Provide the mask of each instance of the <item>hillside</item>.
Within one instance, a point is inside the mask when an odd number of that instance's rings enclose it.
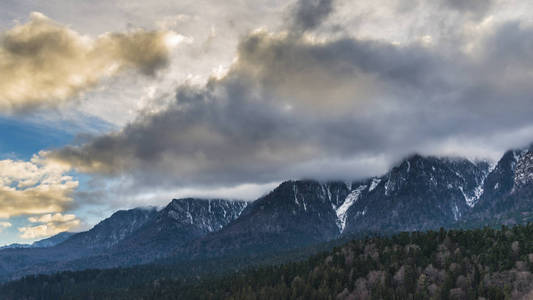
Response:
[[[43,296],[56,299],[75,298],[120,299],[479,299],[517,299],[532,296],[533,284],[533,224],[511,227],[502,226],[499,230],[488,228],[473,230],[461,230],[402,233],[389,237],[379,237],[355,240],[302,261],[270,266],[257,267],[223,276],[208,276],[192,278],[184,275],[173,279],[163,275],[160,279],[134,285],[120,286],[119,282],[134,282],[127,275],[137,273],[118,269],[100,273],[96,271],[66,272],[51,276],[32,276],[4,285],[0,290],[6,299],[38,299]]]

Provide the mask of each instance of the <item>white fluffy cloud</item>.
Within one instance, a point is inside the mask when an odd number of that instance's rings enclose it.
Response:
[[[20,215],[39,214],[61,212],[72,205],[73,200],[72,195],[78,186],[78,182],[66,173],[71,169],[66,165],[43,158],[44,152],[33,157],[30,161],[10,160],[0,160],[0,218],[7,218]]]
[[[31,226],[19,227],[18,229],[21,233],[20,237],[24,239],[30,239],[41,238],[50,236],[66,231],[76,228],[80,224],[80,220],[76,218],[76,216],[72,214],[65,214],[57,213],[55,214],[46,214],[36,217],[29,217],[28,221],[32,223],[40,223],[39,225]]]
[[[0,222],[0,232],[1,232],[5,229],[10,227],[13,225],[9,222],[4,221]]]

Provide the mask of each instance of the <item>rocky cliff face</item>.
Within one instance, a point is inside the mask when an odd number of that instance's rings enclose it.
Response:
[[[192,225],[200,231],[206,233],[220,230],[226,225],[237,218],[246,207],[248,203],[244,201],[237,201],[218,199],[203,199],[187,198],[185,199],[174,199],[166,208],[162,210],[156,218],[158,223],[171,223],[176,226],[183,225]]]
[[[382,177],[365,182],[356,187],[357,198],[347,211],[345,233],[393,231],[406,230],[421,230],[446,226],[463,218],[476,203],[481,193],[481,188],[490,168],[487,163],[474,163],[464,159],[445,159],[415,155],[405,160]]]
[[[155,216],[157,212],[155,208],[134,208],[136,209],[118,211],[106,219],[96,225],[88,231],[76,234],[57,246],[59,247],[97,251],[111,248],[140,228]]]
[[[513,224],[518,223],[522,223],[533,220],[532,208],[533,206],[533,147],[528,147],[523,149],[513,150],[506,152],[486,179],[484,186],[484,192],[480,198],[479,202],[474,209],[471,218],[478,223],[482,223],[485,220],[493,220],[497,223]]]
[[[114,255],[121,256],[118,254],[132,255],[143,261],[149,261],[159,257],[172,254],[176,249],[186,246],[189,242],[202,237],[209,233],[218,231],[231,222],[238,218],[246,207],[248,203],[244,201],[237,201],[217,199],[204,199],[187,198],[183,199],[175,199],[163,209],[157,213],[154,217],[141,228],[118,245],[113,251]]]
[[[246,208],[240,217],[217,233],[210,234],[194,243],[192,247],[185,249],[184,254],[194,256],[212,256],[225,255],[231,253],[250,253],[289,249],[336,238],[339,234],[338,217],[336,211],[344,202],[350,191],[347,184],[339,182],[322,183],[310,180],[302,181],[288,181],[283,183],[267,195],[255,201]]]
[[[529,151],[521,153],[520,157],[516,163],[515,167],[515,171],[513,181],[514,184],[513,189],[520,189],[529,185],[533,184],[533,152]]]
[[[426,157],[414,155],[400,163],[385,175],[350,183],[338,182],[323,183],[311,180],[285,182],[269,194],[259,199],[247,207],[242,216],[219,232],[209,235],[195,242],[193,247],[185,250],[192,255],[220,255],[237,251],[263,251],[296,247],[334,239],[342,235],[346,235],[370,232],[388,232],[408,230],[423,230],[449,226],[467,217],[482,195],[484,184],[491,170],[487,162],[472,162],[467,159]]]
[[[237,218],[246,206],[247,202],[239,201],[195,199],[176,199],[159,212],[154,208],[138,208],[129,210],[119,211],[101,222],[88,231],[76,234],[56,246],[45,248],[7,249],[0,251],[0,279],[18,277],[29,274],[55,272],[61,270],[73,270],[91,268],[106,268],[138,264],[151,261],[164,256],[172,255],[176,248],[182,247],[193,240],[220,229],[227,224]]]

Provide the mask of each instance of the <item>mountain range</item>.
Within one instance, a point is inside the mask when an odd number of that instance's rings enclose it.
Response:
[[[53,236],[37,241],[34,242],[30,244],[24,244],[16,243],[7,245],[0,247],[0,251],[1,249],[20,248],[36,248],[51,247],[63,242],[76,233],[64,231]]]
[[[118,211],[88,231],[74,234],[65,233],[37,243],[30,247],[8,247],[0,250],[0,279],[4,281],[31,274],[92,268],[109,268],[155,262],[201,259],[267,253],[290,250],[350,236],[361,236],[371,234],[385,234],[403,231],[422,231],[430,229],[523,223],[531,220],[533,195],[533,147],[507,151],[496,164],[459,158],[447,158],[416,155],[409,156],[382,176],[347,182],[341,181],[322,182],[314,180],[285,181],[269,193],[252,202],[218,199],[173,199],[164,209],[144,208]]]

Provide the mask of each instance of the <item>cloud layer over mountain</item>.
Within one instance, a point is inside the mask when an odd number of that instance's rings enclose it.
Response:
[[[533,27],[518,21],[479,27],[474,39],[466,39],[465,28],[449,34],[449,38],[459,43],[452,48],[431,44],[428,39],[399,44],[383,40],[308,32],[329,18],[331,2],[317,1],[309,8],[300,2],[293,8],[294,15],[283,31],[258,30],[240,39],[238,57],[224,77],[211,79],[204,87],[181,86],[177,88],[176,100],[162,111],[142,115],[122,130],[99,137],[82,146],[70,146],[52,153],[52,157],[70,164],[81,172],[112,175],[131,174],[142,184],[236,184],[244,182],[269,182],[293,177],[354,178],[378,173],[396,160],[412,152],[425,152],[435,154],[466,154],[472,157],[496,157],[497,151],[480,151],[485,145],[492,144],[492,149],[503,150],[510,143],[527,143],[532,139],[530,117],[533,109],[531,105],[531,63],[530,38]],[[462,14],[484,14],[490,5],[459,4],[452,1],[443,3]],[[463,147],[464,140],[478,148]]]
[[[436,1],[404,0],[351,1],[347,0],[276,1],[256,0],[246,3],[230,0],[221,3],[206,0],[174,2],[163,1],[93,1],[89,4],[58,0],[44,4],[21,0],[0,5],[0,30],[0,113],[10,118],[27,117],[45,133],[50,124],[80,124],[86,129],[72,129],[60,145],[31,148],[47,150],[28,161],[29,156],[1,147],[0,218],[17,217],[2,229],[13,235],[27,217],[61,213],[95,221],[113,209],[166,203],[168,198],[182,196],[219,196],[253,199],[283,180],[303,178],[348,180],[381,174],[404,156],[414,153],[498,159],[502,151],[533,142],[532,103],[533,23],[525,12],[533,10],[533,3],[516,0],[440,0]],[[26,22],[29,11],[41,11],[52,18],[36,13]],[[17,145],[15,134],[5,136]],[[28,222],[28,228],[45,224]]]

